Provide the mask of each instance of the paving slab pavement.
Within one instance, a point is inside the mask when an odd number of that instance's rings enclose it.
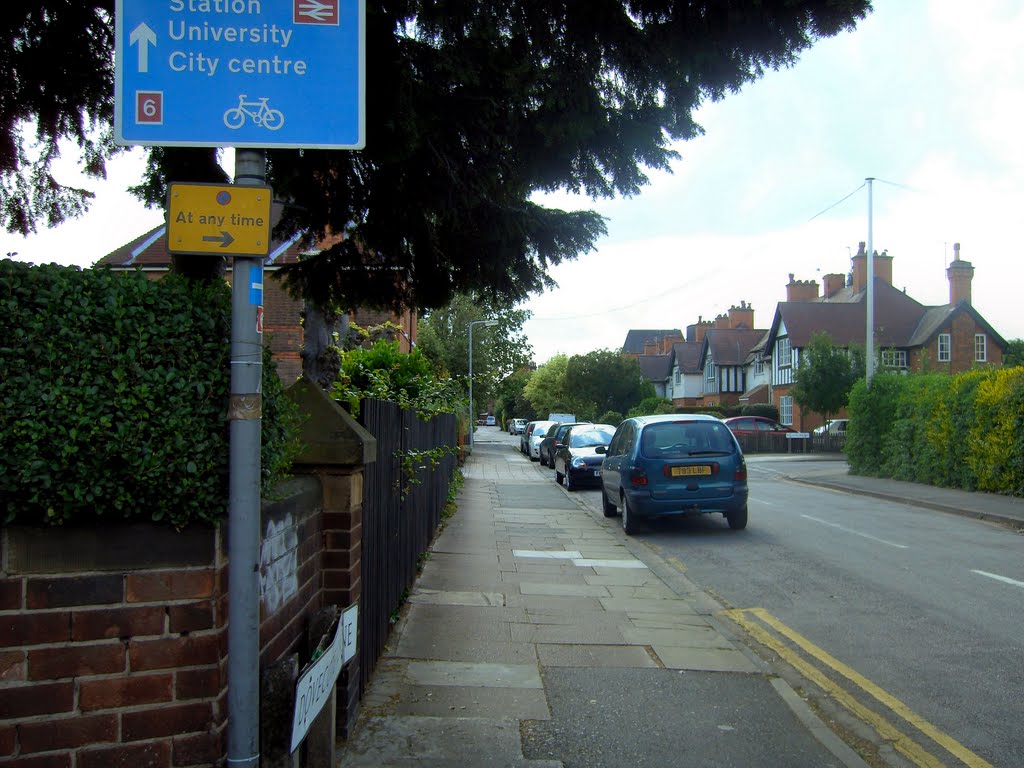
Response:
[[[789,768],[863,768],[863,761],[818,721],[795,692],[712,619],[720,606],[687,579],[552,482],[550,476],[509,445],[478,443],[463,469],[465,483],[457,500],[458,510],[436,540],[362,700],[360,718],[350,739],[338,749],[338,768],[402,766],[504,766],[528,768],[619,768],[623,766],[785,766]]]

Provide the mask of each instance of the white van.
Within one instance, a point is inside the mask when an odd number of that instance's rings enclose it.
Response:
[[[554,422],[558,422],[562,424],[571,423],[576,423],[577,419],[574,414],[564,413],[550,413],[548,416],[548,420]]]

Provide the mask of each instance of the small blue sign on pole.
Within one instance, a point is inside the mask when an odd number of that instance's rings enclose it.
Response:
[[[252,305],[263,305],[263,267],[254,265],[250,269],[250,282],[249,303]]]
[[[115,140],[120,144],[162,146],[208,146],[361,149],[365,144],[365,0],[116,0]]]

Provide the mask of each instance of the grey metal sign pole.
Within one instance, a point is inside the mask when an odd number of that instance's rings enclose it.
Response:
[[[258,311],[262,305],[263,258],[235,256],[233,260],[229,419],[230,457],[228,551],[229,604],[228,619],[228,740],[227,763],[230,768],[259,768],[259,582],[261,519],[260,477],[261,473],[262,359],[262,342],[258,327]],[[266,184],[266,159],[264,150],[237,149],[234,184],[243,186]]]

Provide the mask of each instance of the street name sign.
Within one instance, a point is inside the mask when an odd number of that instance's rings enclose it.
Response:
[[[365,144],[365,0],[116,0],[115,141],[125,145],[219,147],[361,149]]]
[[[268,186],[243,186],[173,182],[169,184],[167,214],[167,249],[173,253],[202,254],[207,253],[240,256],[265,256],[269,253],[272,192]]]
[[[294,752],[305,737],[312,723],[327,701],[343,665],[353,658],[357,649],[358,626],[358,603],[346,609],[335,626],[335,632],[330,644],[325,647],[323,639],[318,648],[319,654],[301,673],[296,685],[290,752]]]

